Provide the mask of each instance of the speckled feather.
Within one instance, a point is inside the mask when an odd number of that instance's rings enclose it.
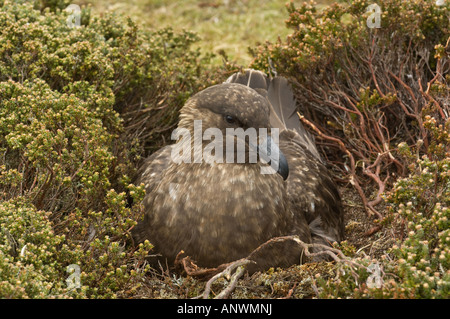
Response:
[[[181,110],[179,127],[187,128],[193,133],[193,120],[202,120],[203,128],[216,127],[224,131],[231,125],[222,119],[228,114],[238,119],[233,127],[256,128],[278,127],[281,131],[279,147],[288,161],[290,174],[286,181],[278,174],[261,174],[261,163],[174,163],[170,157],[172,146],[167,146],[152,154],[143,164],[136,184],[145,183],[147,194],[143,202],[145,209],[144,219],[133,230],[134,241],[141,242],[147,238],[154,245],[156,252],[171,263],[182,249],[201,266],[212,267],[247,256],[257,247],[273,237],[296,234],[306,243],[315,242],[339,241],[343,239],[343,224],[342,209],[339,194],[325,167],[320,160],[312,139],[299,122],[292,118],[295,104],[283,105],[294,98],[286,81],[270,79],[260,72],[248,69],[245,74],[237,74],[225,83],[211,87],[193,96]],[[292,243],[274,245],[256,255],[257,269],[265,269],[269,267],[286,266],[301,262],[301,249]],[[273,101],[275,94],[284,94],[279,105]],[[276,83],[276,87],[271,87],[271,83]]]

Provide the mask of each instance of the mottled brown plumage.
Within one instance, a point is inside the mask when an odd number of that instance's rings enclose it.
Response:
[[[225,136],[227,127],[258,128],[276,127],[280,129],[279,146],[289,165],[289,175],[286,181],[280,174],[261,174],[261,167],[267,164],[261,162],[253,163],[174,163],[171,159],[172,145],[166,146],[150,156],[143,164],[136,183],[145,183],[147,194],[143,202],[145,209],[144,219],[133,230],[134,241],[141,242],[147,238],[155,247],[155,251],[171,264],[182,249],[202,267],[212,267],[248,256],[255,248],[273,237],[297,234],[306,243],[316,242],[323,243],[343,240],[343,215],[339,193],[320,158],[312,138],[304,129],[298,119],[294,97],[286,80],[280,77],[271,79],[258,71],[248,70],[242,74],[235,74],[225,83],[208,88],[190,98],[180,112],[179,128],[187,128],[194,137],[193,120],[202,120],[203,132],[208,128],[219,128]],[[257,269],[280,266],[284,267],[301,262],[301,249],[292,242],[283,244],[279,243],[258,254],[255,258]],[[227,116],[231,116],[234,121],[228,123]],[[203,148],[211,141],[202,141]]]

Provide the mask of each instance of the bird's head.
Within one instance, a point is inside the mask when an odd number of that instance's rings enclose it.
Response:
[[[209,127],[216,127],[220,129],[233,128],[241,127],[245,129],[250,127],[259,128],[269,128],[269,107],[267,99],[262,96],[252,89],[244,85],[232,83],[226,83],[210,87],[194,95],[181,110],[180,122],[179,126],[187,125],[188,127],[192,126],[192,119],[205,121],[205,129]],[[188,115],[187,121],[183,121],[184,115]]]
[[[277,140],[273,138],[274,133],[270,126],[269,115],[270,107],[267,99],[254,90],[244,85],[233,83],[225,83],[210,87],[198,93],[188,100],[181,110],[178,129],[187,129],[193,138],[192,143],[194,149],[194,143],[201,143],[204,161],[212,158],[221,159],[227,163],[260,163],[261,159],[272,167],[286,180],[289,172],[287,160],[278,147]]]

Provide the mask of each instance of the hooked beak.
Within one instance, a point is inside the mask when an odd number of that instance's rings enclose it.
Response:
[[[256,147],[259,155],[262,159],[268,163],[276,172],[282,176],[285,181],[289,175],[289,168],[287,160],[277,145],[270,136],[262,142]]]

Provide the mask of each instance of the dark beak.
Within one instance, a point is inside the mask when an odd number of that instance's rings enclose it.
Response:
[[[289,168],[288,163],[284,155],[281,151],[278,146],[273,140],[270,136],[266,139],[257,146],[258,153],[261,159],[268,163],[276,172],[282,176],[285,181],[289,177]]]

